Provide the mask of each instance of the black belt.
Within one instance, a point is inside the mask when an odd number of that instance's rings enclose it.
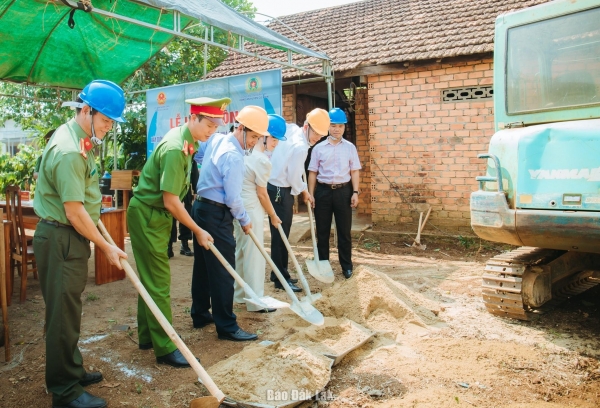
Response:
[[[198,195],[197,199],[198,201],[203,202],[217,206],[217,207],[228,208],[225,204],[214,201],[203,197],[199,197]]]
[[[57,221],[53,221],[44,219],[41,219],[40,222],[51,225],[56,227],[69,228],[73,229],[75,228],[71,225],[61,223]]]
[[[333,189],[337,189],[342,188],[350,184],[350,181],[348,181],[348,182],[336,184],[329,184],[318,182],[319,185],[329,188]]]
[[[281,187],[273,185],[270,183],[268,183],[267,186],[267,190],[274,191],[281,190],[286,191],[290,191],[291,193],[291,188],[293,187]]]

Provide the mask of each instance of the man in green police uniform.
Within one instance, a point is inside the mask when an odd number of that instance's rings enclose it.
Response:
[[[86,408],[101,408],[106,406],[105,400],[85,392],[83,386],[102,381],[102,374],[97,372],[87,373],[83,366],[82,357],[77,345],[80,333],[82,305],[81,296],[88,277],[88,259],[90,255],[90,240],[104,252],[111,264],[121,268],[120,258],[127,258],[126,254],[117,247],[108,243],[95,228],[100,216],[101,202],[97,169],[90,139],[100,142],[113,125],[113,121],[124,122],[121,116],[125,106],[125,99],[121,87],[109,81],[95,80],[86,86],[79,95],[78,103],[69,103],[77,108],[76,117],[58,128],[44,151],[34,202],[34,210],[41,219],[36,229],[33,244],[44,300],[46,304],[46,387],[53,395],[53,407]]]
[[[196,163],[190,159],[198,150],[198,142],[208,140],[222,122],[225,107],[230,103],[230,99],[197,98],[185,101],[191,105],[188,123],[170,130],[159,143],[143,168],[135,194],[129,206],[127,217],[132,247],[141,281],[167,319],[172,323],[172,315],[170,301],[170,284],[171,280],[168,256],[165,250],[169,242],[173,216],[192,231],[201,246],[208,249],[208,242],[214,239],[194,222],[181,201],[189,189],[191,166]],[[157,362],[177,367],[189,367],[188,363],[147,307],[140,296],[138,302],[138,336],[140,349],[154,348]]]

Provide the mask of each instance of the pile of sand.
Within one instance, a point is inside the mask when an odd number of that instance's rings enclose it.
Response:
[[[328,288],[322,292],[322,298],[313,305],[326,317],[324,326],[305,325],[305,321],[290,311],[282,312],[283,326],[287,327],[289,336],[283,341],[268,346],[254,345],[248,346],[241,352],[211,367],[208,371],[215,382],[221,386],[224,393],[235,400],[270,405],[283,405],[297,401],[293,391],[309,390],[313,393],[324,388],[329,383],[332,362],[339,363],[346,354],[366,343],[374,335],[373,331],[389,333],[395,336],[410,327],[426,330],[428,325],[438,323],[434,303],[389,278],[385,274],[361,266],[356,269],[353,278]],[[273,390],[288,398],[273,400]],[[313,395],[304,395],[305,400]]]
[[[210,367],[208,373],[225,394],[235,400],[262,404],[281,405],[297,401],[298,391],[308,390],[313,393],[324,388],[330,380],[332,360],[319,354],[314,353],[307,349],[296,345],[285,345],[278,342],[268,346],[254,345],[247,347],[239,353]],[[272,392],[280,392],[275,397],[287,397],[287,399],[280,399],[274,400]],[[302,399],[307,399],[313,395],[309,395]]]
[[[349,352],[359,347],[367,341],[373,336],[373,332],[348,319],[337,319],[326,316],[324,326],[310,326],[302,329],[285,340],[284,345],[297,345],[305,347],[313,351],[334,359],[334,364],[339,363],[343,357]]]
[[[355,271],[353,278],[342,283],[338,283],[322,292],[322,298],[313,305],[326,316],[333,316],[337,318],[347,318],[370,329],[380,332],[402,333],[409,324],[425,327],[439,322],[436,316],[437,312],[435,304],[382,273],[360,265]]]

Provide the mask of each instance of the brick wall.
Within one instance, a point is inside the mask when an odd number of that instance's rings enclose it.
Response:
[[[371,156],[371,198],[372,218],[376,229],[396,225],[395,229],[416,231],[420,211],[426,211],[430,204],[433,209],[426,229],[432,230],[431,223],[447,233],[471,233],[469,205],[470,193],[479,187],[474,178],[485,173],[486,162],[477,158],[477,154],[486,152],[493,132],[493,103],[492,99],[456,102],[442,102],[441,91],[450,88],[483,85],[491,85],[493,81],[492,58],[473,61],[412,68],[393,74],[368,76],[369,138],[369,148]]]
[[[282,115],[286,121],[286,122],[291,123],[295,123],[294,106],[294,96],[291,92],[282,96],[283,111]]]
[[[354,109],[355,111],[356,145],[361,165],[359,189],[361,193],[359,196],[359,204],[357,209],[357,213],[362,214],[371,214],[371,171],[369,146],[368,107],[368,94],[366,88],[359,88],[356,93]]]

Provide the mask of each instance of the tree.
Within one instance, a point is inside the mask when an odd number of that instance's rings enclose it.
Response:
[[[204,71],[204,45],[181,38],[175,38],[169,45],[160,51],[125,82],[124,89],[128,91],[149,89],[177,84],[197,81],[202,79]],[[118,142],[124,147],[128,146],[131,150],[123,149],[125,154],[124,161],[131,159],[130,154],[136,152],[136,156],[129,163],[138,167],[127,166],[130,168],[141,168],[146,158],[146,136],[147,132],[145,119],[146,115],[145,94],[137,93],[128,102],[139,109],[129,111],[126,115],[127,122],[117,137]],[[239,12],[253,19],[256,10],[250,0],[223,0],[223,2]],[[208,47],[207,72],[217,67],[227,56],[226,50],[215,47]],[[231,36],[222,30],[214,29],[214,41],[221,44],[231,44]],[[186,33],[197,37],[204,38],[206,26],[202,25],[195,25],[185,30]]]
[[[0,126],[8,119],[12,119],[25,130],[34,130],[34,134],[41,139],[48,130],[56,128],[73,116],[73,110],[60,107],[61,102],[73,100],[74,94],[69,91],[20,85],[11,83],[0,83],[0,95],[15,95],[15,97],[0,96]],[[194,81],[202,79],[204,64],[204,45],[180,38],[176,38],[133,74],[123,85],[124,90],[128,92]],[[127,122],[119,126],[117,137],[120,152],[118,162],[119,168],[124,168],[125,162],[129,160],[129,168],[141,168],[145,162],[146,146],[146,110],[144,93],[135,93],[128,100],[129,108],[125,114]],[[253,19],[256,10],[250,0],[223,0],[222,2]],[[208,47],[207,71],[216,68],[228,55],[224,50],[214,47]],[[113,157],[110,142],[103,147],[100,166],[103,172],[105,166],[112,169]],[[216,43],[231,44],[231,36],[226,32],[215,29],[214,34]],[[200,24],[186,28],[183,32],[203,38],[205,26]]]
[[[176,38],[165,48],[160,51],[137,71],[125,84],[125,88],[136,89],[146,89],[202,80],[204,63],[204,45],[186,39]],[[256,10],[250,0],[223,0],[222,2],[252,19]],[[214,47],[209,47],[207,63],[207,71],[214,69],[227,57],[226,50]],[[221,44],[232,44],[232,37],[222,30],[214,29],[214,41]],[[206,27],[202,25],[195,25],[185,30],[185,33],[203,38]]]

